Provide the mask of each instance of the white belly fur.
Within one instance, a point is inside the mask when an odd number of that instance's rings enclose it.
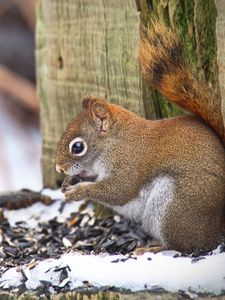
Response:
[[[138,196],[134,199],[128,203],[122,206],[114,206],[113,209],[118,213],[130,219],[140,223],[145,232],[149,233],[154,238],[163,242],[162,228],[163,218],[165,214],[167,206],[173,198],[174,185],[172,177],[167,176],[158,176],[153,182],[146,186],[140,191]]]

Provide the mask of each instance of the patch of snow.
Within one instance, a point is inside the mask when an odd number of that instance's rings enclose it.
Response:
[[[17,267],[12,267],[14,268],[9,268],[0,278],[0,287],[4,288],[2,289],[7,289],[11,287],[15,287],[19,286],[22,282],[23,278],[22,274],[18,269]]]
[[[42,281],[49,282],[51,286],[62,286],[68,284],[71,290],[80,287],[85,286],[83,282],[87,282],[91,285],[97,287],[108,286],[131,290],[132,291],[150,290],[159,287],[171,292],[177,292],[180,290],[188,292],[220,294],[225,290],[225,269],[224,265],[225,259],[225,253],[214,254],[193,264],[193,258],[185,257],[173,258],[175,251],[165,251],[157,254],[147,253],[140,256],[122,261],[128,256],[118,255],[103,255],[82,255],[78,253],[68,253],[63,255],[58,259],[47,259],[38,263],[34,268],[30,270],[25,266],[21,267],[27,279],[25,283],[27,289],[34,290],[41,286]],[[22,282],[21,272],[18,272],[18,268],[11,268],[3,273],[0,279],[0,287],[14,287],[19,286]],[[67,277],[61,280],[61,269],[67,269]]]
[[[26,224],[26,227],[34,228],[39,224],[37,223],[46,222],[53,219],[57,217],[63,218],[65,222],[65,220],[70,217],[71,213],[78,211],[79,208],[83,201],[75,202],[77,201],[68,202],[66,203],[62,200],[64,196],[60,190],[50,191],[52,190],[47,189],[42,192],[45,195],[52,197],[52,199],[57,199],[52,204],[48,206],[42,203],[38,202],[28,207],[15,210],[11,210],[5,209],[3,213],[4,213],[4,217],[9,221],[10,226],[15,227],[18,222],[22,222]],[[64,206],[61,212],[62,205]]]
[[[57,199],[61,200],[64,199],[64,195],[61,191],[60,189],[56,189],[54,190],[47,188],[46,188],[42,190],[42,194],[50,197],[53,199]]]

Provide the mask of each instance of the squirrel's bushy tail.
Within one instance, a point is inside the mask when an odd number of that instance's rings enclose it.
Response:
[[[161,24],[157,23],[153,23],[151,30],[145,29],[143,33],[140,44],[140,61],[141,67],[144,77],[150,84],[152,88],[158,91],[170,100],[179,106],[199,116],[212,126],[217,133],[224,139],[224,128],[220,105],[220,101],[214,101],[208,87],[203,83],[194,78],[188,67],[188,66],[184,57],[182,42],[174,32],[170,29],[165,27]]]

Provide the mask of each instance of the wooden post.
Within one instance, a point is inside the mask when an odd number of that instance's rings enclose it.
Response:
[[[54,171],[54,155],[56,146],[61,135],[65,128],[66,124],[80,112],[80,100],[87,95],[93,95],[105,97],[112,102],[120,104],[137,113],[144,115],[139,75],[138,52],[139,16],[134,0],[115,1],[105,0],[67,0],[63,1],[57,0],[38,0],[37,5],[36,55],[37,65],[37,75],[39,96],[41,103],[41,118],[43,142],[43,154],[42,158],[44,186],[55,187],[56,175]]]

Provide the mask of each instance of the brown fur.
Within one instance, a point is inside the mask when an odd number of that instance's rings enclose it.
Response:
[[[77,166],[78,170],[85,170],[89,172],[102,170],[102,166],[109,173],[93,183],[71,185],[71,182],[64,184],[66,199],[91,200],[111,206],[120,206],[130,202],[139,194],[140,190],[159,176],[166,175],[173,179],[174,184],[173,197],[167,208],[163,221],[163,246],[169,249],[174,249],[187,252],[214,247],[224,237],[225,203],[225,152],[222,143],[215,133],[202,121],[196,117],[186,116],[154,121],[148,121],[132,113],[121,107],[108,103],[104,100],[94,97],[88,97],[83,100],[83,110],[77,118],[69,124],[58,146],[56,156],[57,169],[69,174],[71,166]],[[211,100],[203,92],[203,88],[186,69],[181,53],[180,44],[176,40],[173,33],[160,27],[155,27],[155,31],[148,34],[148,40],[143,40],[141,48],[141,62],[144,74],[154,87],[175,102],[186,108],[191,107],[191,111],[202,113],[204,120],[212,118],[208,114],[213,108],[205,108]],[[88,143],[88,151],[83,157],[76,157],[69,152],[69,144],[76,137],[81,137]],[[94,164],[101,162],[99,169]],[[149,41],[154,46],[149,46]],[[76,173],[80,177],[80,171]]]

